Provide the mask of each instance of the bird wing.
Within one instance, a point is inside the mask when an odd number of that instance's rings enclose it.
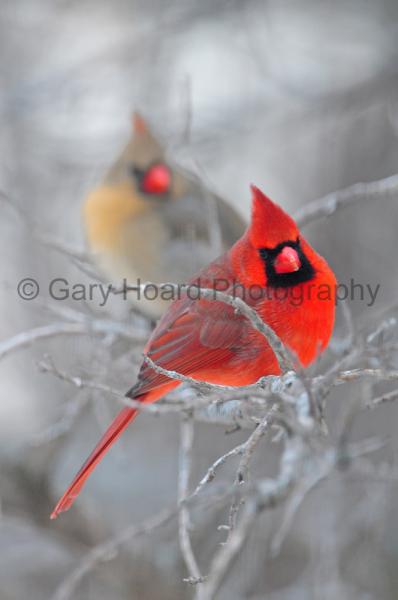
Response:
[[[161,320],[152,335],[144,351],[152,361],[162,368],[175,371],[181,374],[194,377],[198,374],[215,370],[222,363],[224,376],[232,360],[246,353],[257,353],[260,344],[264,345],[265,340],[242,315],[235,312],[234,308],[216,300],[200,299],[192,299],[185,295],[175,303]],[[168,377],[155,371],[148,363],[144,362],[141,368],[137,383],[128,395],[138,397],[171,381]],[[225,264],[227,260],[225,256],[214,262],[190,283],[195,284],[199,283],[202,288],[215,288],[215,280],[233,280],[231,274],[226,271]],[[223,291],[230,292],[224,285]]]

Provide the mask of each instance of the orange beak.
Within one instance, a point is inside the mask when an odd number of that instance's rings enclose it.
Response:
[[[295,272],[299,270],[301,266],[301,262],[298,254],[296,250],[289,246],[285,246],[281,251],[276,257],[274,263],[274,269],[277,274],[281,274]]]

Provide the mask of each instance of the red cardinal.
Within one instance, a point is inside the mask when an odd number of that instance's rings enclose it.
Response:
[[[316,253],[301,235],[293,219],[254,186],[251,224],[243,235],[229,251],[203,269],[190,283],[203,287],[217,289],[242,297],[277,334],[297,358],[301,365],[306,366],[326,347],[332,332],[334,320],[334,293],[336,282],[334,274],[324,259]],[[221,302],[197,298],[191,293],[191,299],[185,294],[171,305],[160,321],[143,351],[158,365],[202,381],[220,384],[241,386],[256,382],[261,376],[280,374],[280,369],[276,357],[266,340],[242,315],[236,314],[233,308]],[[56,506],[51,517],[56,518],[60,512],[68,510],[81,490],[87,478],[106,452],[139,412],[133,408],[126,407],[121,410]],[[149,404],[156,401],[181,383],[156,372],[145,361],[141,367],[136,385],[127,393],[127,397]]]

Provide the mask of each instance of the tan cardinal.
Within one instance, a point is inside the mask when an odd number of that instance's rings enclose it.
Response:
[[[243,234],[245,223],[229,204],[203,187],[196,179],[167,161],[164,148],[151,132],[146,122],[138,113],[134,113],[132,135],[126,147],[108,173],[103,183],[88,195],[83,208],[83,218],[89,249],[103,274],[113,283],[121,285],[125,277],[130,285],[135,285],[137,281],[160,283],[164,282],[185,283],[193,273],[234,243]],[[151,289],[147,299],[133,292],[129,295],[140,311],[153,319],[158,319],[167,305],[159,297],[162,292]]]

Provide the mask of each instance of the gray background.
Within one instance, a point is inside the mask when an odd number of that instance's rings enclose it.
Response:
[[[398,172],[398,4],[394,1],[209,1],[98,1],[2,0],[0,7],[0,188],[6,201],[0,201],[1,295],[1,339],[55,319],[47,305],[17,299],[16,284],[24,276],[36,277],[44,286],[54,276],[68,277],[73,283],[87,280],[68,260],[39,243],[34,234],[47,233],[78,249],[84,246],[79,209],[87,191],[96,184],[129,137],[131,110],[140,108],[177,162],[194,169],[247,218],[250,204],[249,183],[254,182],[290,211],[327,193],[359,181],[370,181]],[[116,401],[98,393],[90,395],[37,370],[37,361],[48,353],[60,369],[125,389],[133,384],[141,347],[133,355],[122,349],[107,361],[108,349],[96,340],[62,338],[40,343],[0,361],[0,493],[2,512],[0,523],[0,600],[47,599],[91,546],[176,501],[178,419],[141,416],[91,479],[74,510],[54,523],[47,520],[52,505],[117,407]],[[219,595],[220,599],[282,600],[340,598],[392,599],[397,597],[398,530],[395,486],[376,481],[349,485],[338,477],[313,493],[300,512],[278,558],[270,559],[267,544],[279,512],[267,513]],[[397,202],[394,196],[355,207],[306,229],[307,237],[331,263],[340,281],[356,280],[381,286],[380,296],[372,309],[357,301],[351,306],[355,317],[370,325],[378,312],[397,301]],[[127,546],[113,559],[88,574],[77,588],[75,598],[160,600],[192,598],[192,588],[181,582],[184,575],[174,524]],[[248,434],[225,434],[219,426],[197,425],[193,482],[197,482],[212,461]],[[203,567],[223,536],[215,527],[226,520],[224,512],[195,515],[194,544]],[[356,435],[372,434],[393,438],[383,458],[395,456],[397,413],[392,405],[375,414],[360,417]],[[255,465],[259,473],[273,473],[278,449],[267,442],[260,447]],[[64,434],[53,427],[67,411],[77,410],[86,401]],[[330,420],[333,429],[334,412],[347,398],[337,392],[331,401]],[[317,560],[332,545],[335,564]],[[191,123],[189,139],[183,137],[188,118]],[[231,465],[222,472],[223,479],[234,473]]]

